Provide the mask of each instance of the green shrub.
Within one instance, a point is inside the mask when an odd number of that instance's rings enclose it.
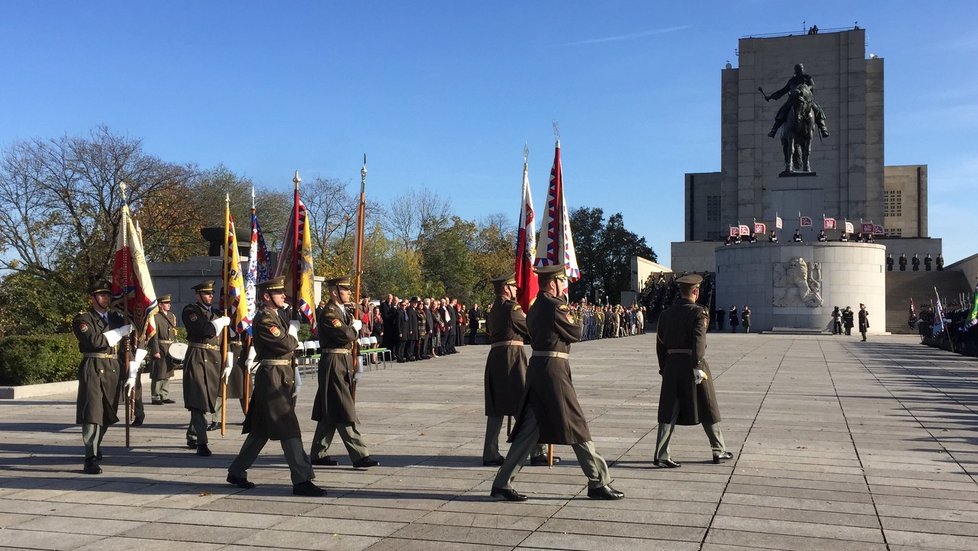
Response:
[[[71,333],[38,336],[24,335],[7,337],[0,340],[0,385],[23,385],[73,380],[77,378],[77,371],[81,358],[77,341]]]

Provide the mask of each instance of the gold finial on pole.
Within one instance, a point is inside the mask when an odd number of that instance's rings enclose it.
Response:
[[[296,191],[297,190],[299,189],[299,185],[301,181],[301,180],[298,169],[297,171],[296,169],[295,174],[293,180],[295,187]]]

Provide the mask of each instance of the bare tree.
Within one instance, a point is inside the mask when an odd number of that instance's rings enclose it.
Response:
[[[437,228],[444,227],[449,224],[453,213],[450,201],[440,197],[437,193],[425,188],[418,190],[411,190],[393,200],[388,209],[385,227],[388,233],[402,245],[404,251],[416,251],[426,228]]]

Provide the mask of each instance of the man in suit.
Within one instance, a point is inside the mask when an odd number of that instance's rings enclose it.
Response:
[[[532,448],[539,443],[571,445],[588,482],[588,497],[595,499],[619,500],[625,495],[610,486],[611,479],[607,464],[595,449],[583,411],[578,401],[571,377],[569,358],[570,345],[581,340],[581,327],[570,317],[570,310],[565,298],[567,282],[563,264],[536,268],[540,291],[527,316],[527,324],[533,352],[528,365],[526,385],[521,401],[520,412],[510,438],[511,447],[493,482],[490,496],[510,501],[526,501],[528,497],[514,490],[512,483]]]
[[[733,454],[727,451],[719,425],[721,419],[709,367],[705,359],[706,341],[709,319],[707,311],[697,303],[703,278],[695,273],[677,279],[680,290],[680,300],[660,315],[657,329],[656,352],[662,380],[658,410],[658,421],[659,425],[653,464],[666,468],[677,468],[682,466],[670,458],[669,444],[676,424],[687,425],[702,424],[711,445],[714,463],[733,458]]]

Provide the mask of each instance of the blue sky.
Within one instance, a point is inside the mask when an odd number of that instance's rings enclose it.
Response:
[[[683,173],[720,170],[720,71],[727,59],[734,64],[738,37],[801,30],[805,24],[827,29],[858,25],[867,29],[868,51],[885,59],[885,160],[888,165],[929,164],[930,236],[943,237],[948,263],[978,251],[973,229],[962,224],[973,219],[978,152],[973,136],[978,129],[978,2],[741,2],[557,1],[194,2],[4,1],[0,3],[0,147],[21,139],[83,134],[99,124],[144,140],[145,150],[166,160],[210,167],[222,163],[266,188],[287,190],[296,168],[307,178],[322,176],[358,183],[361,154],[369,154],[368,199],[384,204],[405,190],[424,186],[451,200],[456,212],[470,219],[503,212],[515,222],[518,213],[523,144],[529,144],[531,184],[540,210],[553,154],[552,120],[560,123],[565,184],[570,206],[602,207],[606,213],[623,212],[626,226],[644,236],[668,265],[670,242],[683,240]]]

